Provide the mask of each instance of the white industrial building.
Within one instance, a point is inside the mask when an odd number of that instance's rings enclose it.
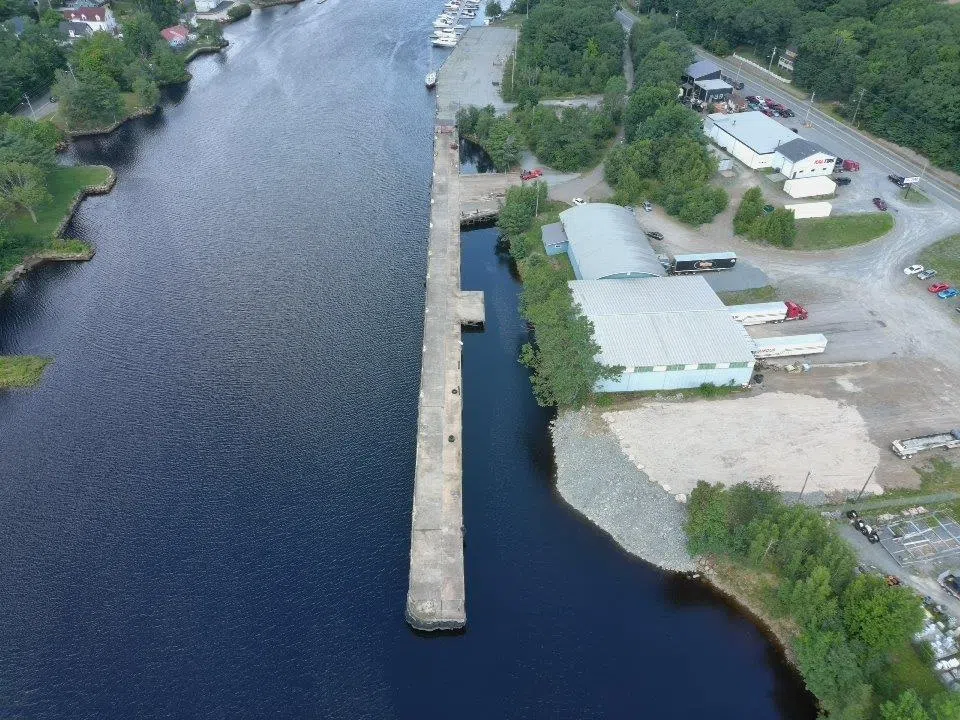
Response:
[[[775,151],[773,167],[788,179],[795,179],[822,176],[828,176],[833,173],[836,156],[815,143],[800,137],[795,138],[778,146]]]
[[[586,280],[662,277],[667,273],[637,222],[633,210],[607,203],[588,203],[565,210],[559,214],[560,222],[544,226],[542,236],[546,254],[552,255],[567,252],[577,280]]]
[[[791,204],[784,205],[784,209],[793,211],[795,219],[802,219],[824,217],[829,217],[832,211],[832,206],[831,202],[822,201],[818,202]]]
[[[797,135],[771,118],[758,111],[730,114],[716,113],[708,115],[704,120],[704,133],[719,146],[752,169],[774,167],[775,156],[779,146],[784,145],[798,139]]]
[[[608,366],[623,366],[624,370],[618,378],[600,381],[595,389],[604,392],[667,390],[697,387],[707,383],[719,386],[749,384],[754,367],[753,342],[742,325],[735,320],[701,275],[678,277],[651,277],[641,281],[612,279],[571,281],[569,285],[574,301],[593,325],[595,342],[601,347],[597,360]]]

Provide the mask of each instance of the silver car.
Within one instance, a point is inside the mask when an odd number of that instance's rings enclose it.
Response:
[[[937,275],[937,271],[933,269],[927,269],[919,273],[918,273],[916,277],[921,280],[926,280],[933,277]]]

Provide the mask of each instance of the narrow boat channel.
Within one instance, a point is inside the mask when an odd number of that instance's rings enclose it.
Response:
[[[96,243],[99,252],[89,264],[47,267],[31,275],[0,301],[0,353],[50,354],[56,358],[38,389],[0,394],[0,512],[2,519],[0,606],[0,713],[15,717],[483,718],[618,717],[810,720],[816,713],[798,678],[754,623],[697,582],[665,575],[631,558],[564,504],[553,488],[547,412],[536,406],[516,354],[527,333],[517,313],[518,286],[490,228],[464,234],[463,287],[486,291],[486,331],[464,335],[464,468],[468,628],[462,635],[425,638],[404,623],[431,161],[433,99],[422,87],[430,51],[424,38],[439,5],[308,0],[298,6],[273,8],[227,29],[228,51],[191,63],[192,83],[168,96],[162,113],[74,145],[72,160],[111,165],[119,177],[113,193],[84,202],[71,232]]]

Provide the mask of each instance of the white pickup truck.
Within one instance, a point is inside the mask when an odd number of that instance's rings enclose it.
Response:
[[[960,447],[960,429],[954,429],[949,432],[922,436],[903,440],[894,440],[891,445],[894,452],[902,459],[908,459],[921,452],[940,448],[949,449]]]

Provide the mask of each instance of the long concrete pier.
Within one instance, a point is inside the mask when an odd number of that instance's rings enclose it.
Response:
[[[459,144],[452,120],[440,103],[434,139],[434,168],[432,185],[415,478],[412,517],[409,582],[406,609],[407,623],[419,630],[458,630],[466,625],[462,501],[462,415],[461,326],[484,324],[483,292],[460,290],[460,226],[473,223],[479,218],[492,219],[498,213],[509,185],[519,183],[518,173],[459,176]],[[459,46],[440,72],[440,88],[449,86],[448,64],[463,55]],[[481,42],[486,33],[479,32]]]

